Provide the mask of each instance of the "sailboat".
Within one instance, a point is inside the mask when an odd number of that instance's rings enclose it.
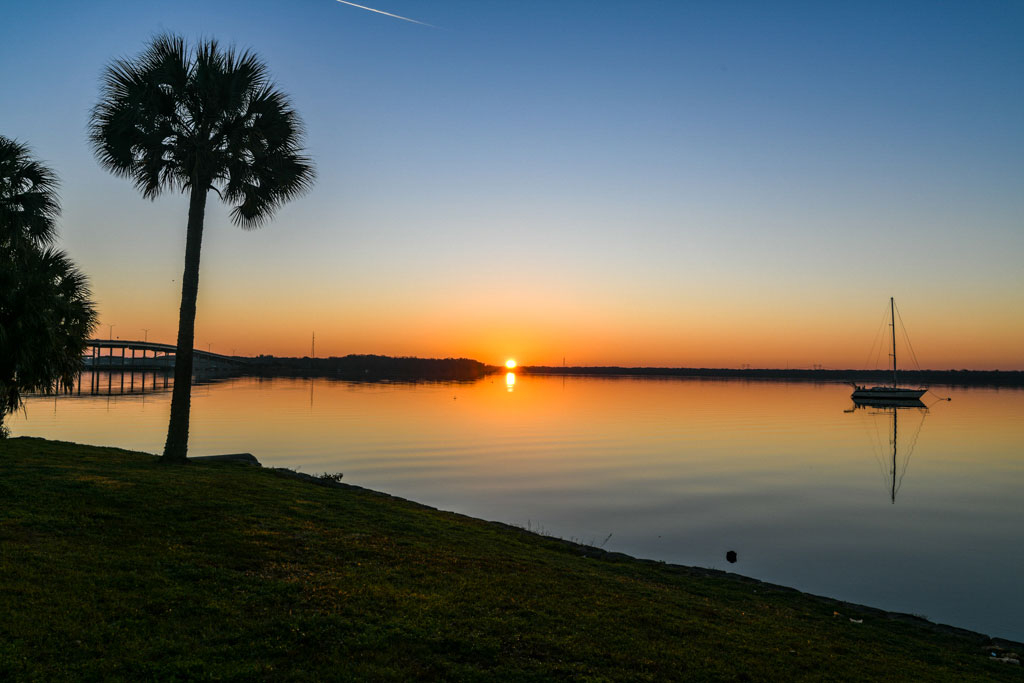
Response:
[[[892,386],[876,386],[868,388],[854,384],[854,390],[851,397],[855,402],[868,403],[890,402],[897,403],[910,401],[915,403],[928,389],[915,389],[898,386],[897,378],[896,335],[894,312],[894,299],[890,296],[890,306],[892,334],[892,349],[893,377]]]

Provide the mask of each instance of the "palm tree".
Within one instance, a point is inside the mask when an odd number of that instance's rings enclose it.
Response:
[[[28,146],[0,135],[0,244],[20,245],[28,243],[44,246],[52,243],[55,237],[56,219],[60,213],[56,175],[44,165],[32,158]]]
[[[185,256],[170,422],[162,460],[183,463],[187,455],[194,334],[202,236],[207,195],[210,189],[232,206],[231,221],[245,229],[254,229],[270,218],[279,206],[309,189],[315,176],[312,164],[301,148],[302,125],[287,96],[275,88],[262,61],[252,52],[221,48],[215,40],[206,40],[189,49],[181,36],[160,35],[134,60],[116,60],[105,69],[99,101],[92,111],[88,134],[99,163],[113,173],[131,180],[146,198],[153,199],[167,189],[190,194]]]
[[[0,136],[0,437],[4,436],[3,416],[21,407],[23,393],[34,391],[48,392],[57,388],[70,389],[83,366],[83,354],[96,323],[96,315],[85,278],[64,254],[49,246],[55,238],[55,221],[60,212],[55,173],[31,157],[27,146]]]

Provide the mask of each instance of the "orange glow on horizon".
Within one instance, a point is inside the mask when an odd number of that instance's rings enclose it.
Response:
[[[220,353],[252,356],[260,354],[301,357],[310,354],[311,332],[316,331],[316,356],[323,357],[368,354],[428,357],[464,357],[495,365],[507,364],[509,348],[536,366],[571,366],[633,366],[717,368],[769,368],[886,369],[888,355],[868,357],[887,301],[812,302],[802,307],[779,300],[759,307],[739,302],[710,303],[685,300],[630,307],[611,300],[587,307],[534,293],[500,307],[486,307],[471,295],[465,300],[437,301],[428,296],[413,301],[342,299],[283,300],[271,294],[259,302],[233,298],[211,286],[200,294],[194,346]],[[910,301],[900,306],[922,369],[1024,370],[1024,318],[1009,315],[986,303],[940,307],[930,300]],[[100,296],[100,337],[106,338],[110,322],[115,337],[175,343],[176,294],[153,301]],[[901,369],[914,369],[911,356],[899,348]]]

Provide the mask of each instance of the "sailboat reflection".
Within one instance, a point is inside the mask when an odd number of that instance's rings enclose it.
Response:
[[[864,408],[870,416],[887,415],[891,416],[889,436],[888,452],[886,452],[877,429],[877,420],[872,420],[875,431],[871,434],[876,457],[885,475],[891,501],[894,504],[926,417],[929,409],[921,400],[905,401],[895,401],[865,399],[854,401],[854,407],[844,412],[852,413]],[[899,411],[915,411],[922,416],[910,439],[910,443],[901,462],[899,455]],[[887,462],[891,455],[891,465]],[[883,457],[886,461],[883,465]]]

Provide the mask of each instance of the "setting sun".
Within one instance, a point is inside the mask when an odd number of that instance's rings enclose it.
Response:
[[[516,361],[513,359],[508,359],[505,364],[508,369],[512,369],[516,367]]]

